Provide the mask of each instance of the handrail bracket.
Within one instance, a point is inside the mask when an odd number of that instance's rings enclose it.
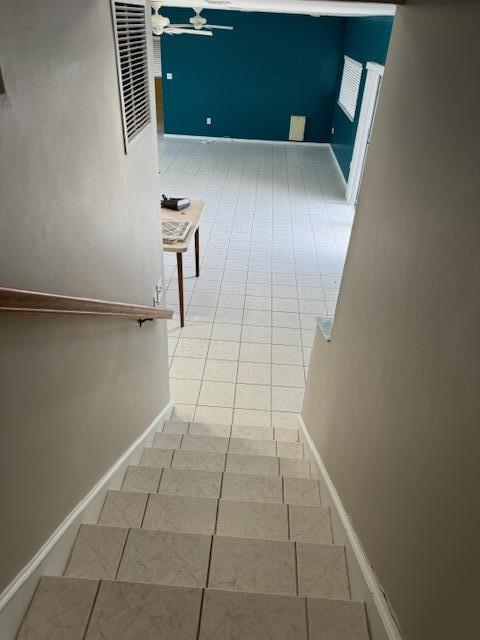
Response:
[[[143,318],[141,319],[136,320],[141,328],[145,322],[153,322],[153,318]]]

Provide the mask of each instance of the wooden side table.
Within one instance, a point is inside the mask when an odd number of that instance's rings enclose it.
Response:
[[[189,207],[179,212],[163,208],[161,208],[161,215],[163,220],[187,220],[191,221],[192,225],[184,241],[175,243],[163,242],[163,250],[166,252],[172,252],[176,253],[179,294],[179,300],[181,327],[184,327],[184,298],[183,275],[183,255],[188,249],[192,237],[195,237],[195,274],[198,278],[200,274],[199,235],[199,224],[204,208],[204,202],[199,200],[192,200]]]

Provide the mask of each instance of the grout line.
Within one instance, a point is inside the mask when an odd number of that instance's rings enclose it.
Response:
[[[156,492],[158,495],[160,487],[160,486],[163,476],[165,468],[162,467],[160,470],[160,474],[159,479],[157,485]]]
[[[221,475],[220,487],[219,492],[219,501],[222,497],[223,489],[224,473],[226,472],[222,472]]]
[[[212,536],[213,535],[217,534],[218,521],[219,509],[220,503],[220,499],[221,498],[217,499],[217,506],[215,516],[215,517],[213,532]]]
[[[305,612],[306,632],[306,636],[307,640],[313,640],[315,639],[311,639],[310,630],[309,620],[308,601],[307,597],[304,598],[305,602]]]
[[[63,577],[67,577],[69,576],[65,576],[65,572],[67,569],[69,565],[72,558],[75,547],[79,537],[82,530],[86,525],[86,523],[82,523],[79,527],[75,536],[75,539],[69,552],[68,557],[65,563],[65,567],[62,574]],[[88,525],[91,526],[96,526],[94,525]]]
[[[102,581],[103,580],[98,580],[98,584],[90,611],[88,615],[87,623],[86,624],[84,633],[82,635],[82,640],[85,640],[86,636],[87,636],[88,630],[97,601]]]
[[[346,555],[346,549],[344,544],[343,547],[343,556],[345,568],[347,584],[349,597],[350,601],[352,598],[352,596],[350,582],[349,572]]]
[[[206,594],[206,588],[204,588],[203,587],[201,596],[199,612],[198,625],[196,636],[196,640],[199,640],[200,638],[201,627],[203,614],[204,602]]]
[[[331,544],[335,544],[333,528],[331,512],[331,509],[329,505],[326,508],[328,509],[328,513],[330,532],[330,536]]]
[[[143,512],[140,523],[139,528],[142,528],[143,526],[144,521],[148,505],[150,498],[151,495],[160,495],[157,493],[158,494],[153,494],[147,493],[147,497],[145,501],[145,505],[143,511]]]
[[[295,565],[296,588],[296,595],[299,596],[299,584],[298,565],[298,555],[297,557],[298,551],[297,542],[293,542],[294,547]]]
[[[43,575],[38,581],[30,601],[27,607],[21,622],[20,627],[18,631],[18,636],[25,620],[26,620],[36,598],[40,585]],[[92,608],[93,610],[93,605]]]
[[[123,557],[127,543],[130,534],[131,528],[127,528],[127,532],[119,559],[118,563],[113,580],[117,580],[118,574]]]
[[[213,551],[213,545],[214,537],[213,535],[209,537],[211,537],[211,541],[209,553],[209,557],[208,564],[206,580],[205,588],[208,588],[209,584],[210,576],[211,566]]]

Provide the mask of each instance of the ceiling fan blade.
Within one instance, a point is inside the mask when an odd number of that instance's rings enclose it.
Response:
[[[215,29],[230,30],[230,31],[234,29],[234,27],[232,26],[217,25],[205,24],[204,27],[210,29]]]
[[[178,28],[193,28],[191,24],[169,24],[169,27]]]
[[[171,28],[169,27],[163,31],[172,35],[183,34],[201,35],[208,36],[213,36],[213,32],[211,31],[182,28]]]

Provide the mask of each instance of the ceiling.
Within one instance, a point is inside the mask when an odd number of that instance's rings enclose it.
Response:
[[[312,15],[349,16],[395,15],[395,5],[383,2],[332,0],[162,0],[162,6],[181,7],[189,7],[196,6],[213,9],[233,10]]]

